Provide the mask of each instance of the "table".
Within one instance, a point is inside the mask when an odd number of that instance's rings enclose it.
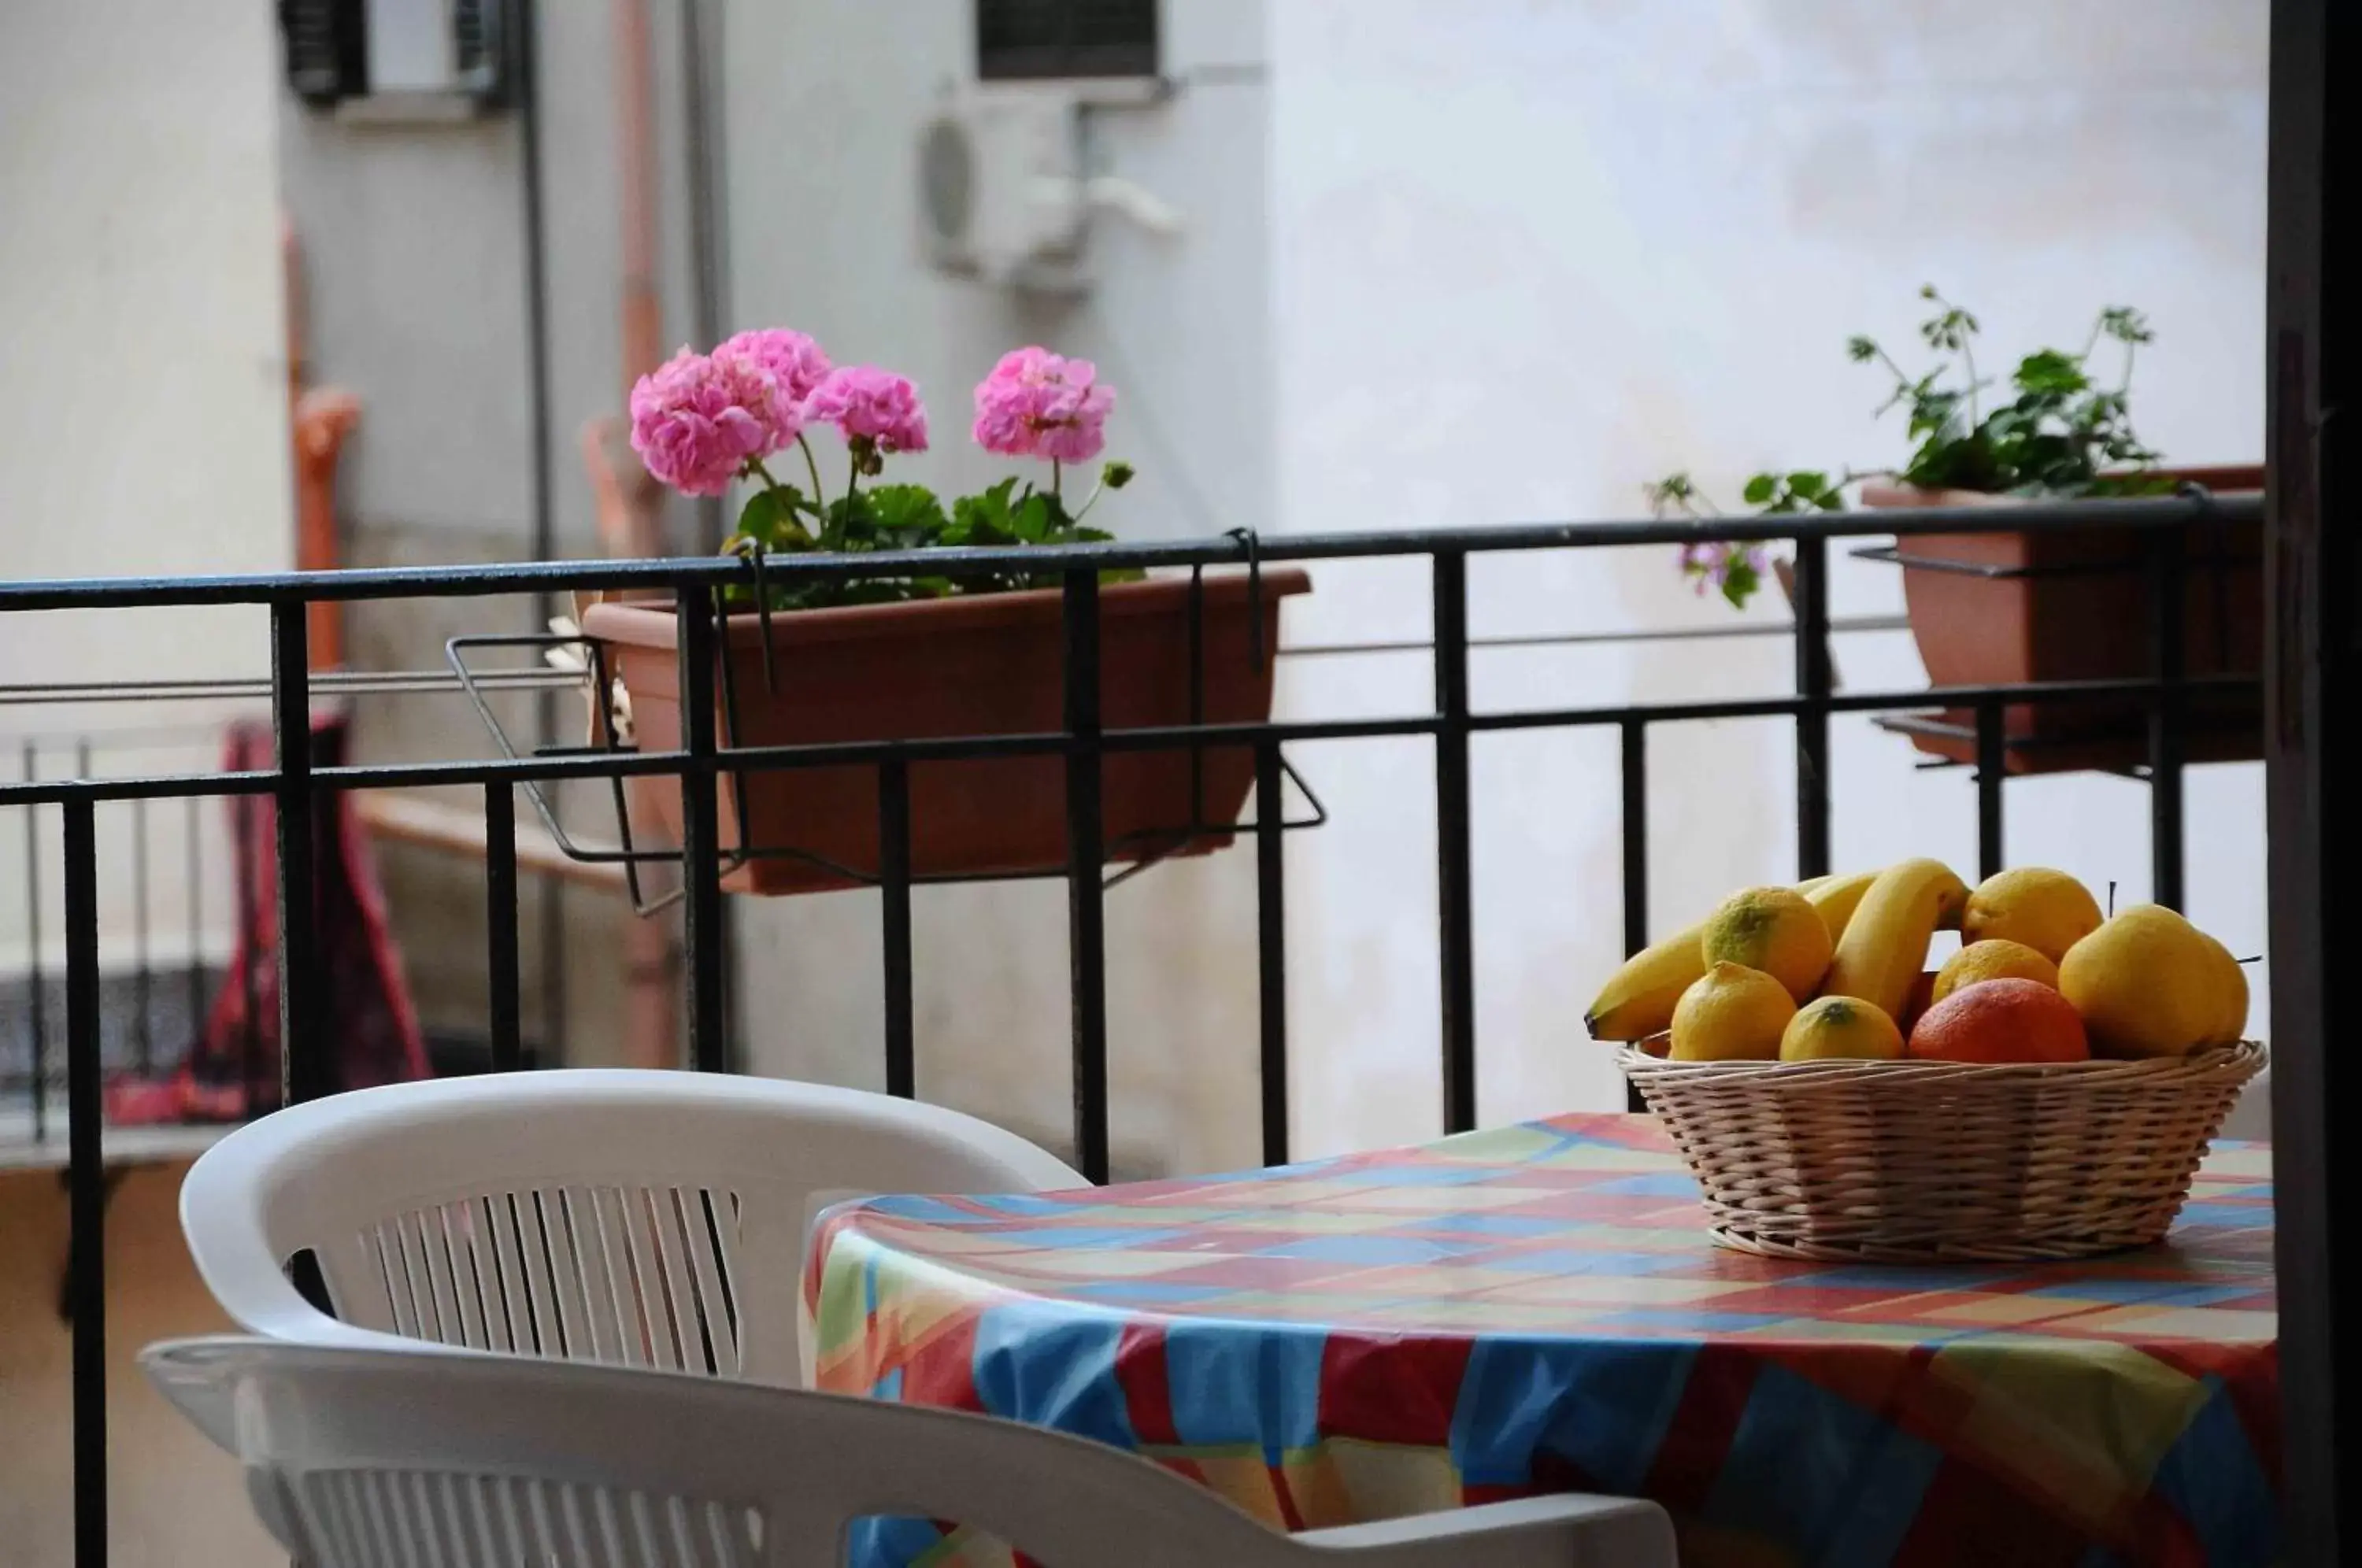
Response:
[[[803,1303],[814,1382],[822,1388],[995,1413],[1151,1454],[1278,1526],[1313,1528],[1551,1489],[1654,1496],[1676,1516],[1685,1564],[2268,1563],[2278,1558],[2279,1403],[2268,1148],[2218,1144],[2167,1247],[2078,1264],[1908,1269],[1774,1262],[1710,1245],[1691,1180],[1650,1118],[1577,1114],[1405,1148],[1237,1175],[1043,1196],[881,1198],[834,1209],[816,1227]],[[866,1562],[1005,1562],[998,1545],[914,1521],[889,1521],[863,1544]]]

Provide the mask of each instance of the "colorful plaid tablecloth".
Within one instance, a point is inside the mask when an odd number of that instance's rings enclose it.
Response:
[[[819,1387],[994,1413],[1145,1452],[1280,1527],[1314,1528],[1557,1489],[1650,1496],[1675,1514],[1686,1564],[2263,1564],[2278,1560],[2279,1408],[2268,1148],[2219,1145],[2166,1248],[2074,1264],[1905,1269],[1763,1261],[1711,1246],[1690,1178],[1648,1118],[1569,1116],[1401,1149],[1239,1175],[1042,1196],[880,1198],[832,1210],[816,1230],[803,1302]],[[959,1564],[1008,1561],[996,1544],[912,1520],[871,1526],[856,1562]]]

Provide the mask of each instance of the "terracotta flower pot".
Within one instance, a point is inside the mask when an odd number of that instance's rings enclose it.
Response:
[[[2154,673],[2154,614],[2147,542],[2125,530],[2096,526],[2064,530],[1915,536],[1900,540],[1907,614],[1931,683],[1942,686],[2138,679]],[[2257,673],[2262,662],[2261,534],[2257,524],[2193,528],[2183,535],[2185,669],[2192,676]],[[2003,722],[2007,772],[2032,773],[2132,767],[2147,761],[2147,705],[2139,700],[2007,705]],[[2192,761],[2246,760],[2261,756],[2261,699],[2256,691],[2192,691],[2187,704],[2186,755]],[[1934,720],[1894,719],[1921,750],[1957,762],[1974,762],[1974,712],[1950,709]],[[1861,499],[1871,508],[2015,504],[2008,496],[1866,485]],[[2225,493],[2261,489],[2260,467],[2163,470]],[[1997,576],[1948,569],[1938,562],[1990,570]]]
[[[771,618],[775,690],[766,692],[760,620],[750,612],[729,616],[724,639],[737,712],[716,720],[724,744],[745,747],[1049,733],[1064,727],[1062,595],[1054,590],[778,613]],[[1007,876],[1062,869],[1065,864],[1064,758],[1047,756],[913,763],[910,776],[911,873],[916,877]],[[875,767],[743,769],[745,822],[728,775],[719,782],[722,849],[790,847],[800,854],[754,858],[725,876],[724,889],[767,895],[856,887],[878,871],[879,803]],[[1236,822],[1253,778],[1253,750],[1234,745],[1202,748],[1198,811],[1192,813],[1193,764],[1189,747],[1104,754],[1103,835],[1110,862],[1209,852],[1231,842],[1229,833],[1189,833],[1192,824]],[[1185,577],[1109,585],[1100,591],[1101,709],[1107,729],[1189,723],[1189,582]],[[1262,572],[1263,668],[1251,661],[1249,578],[1207,575],[1202,585],[1202,719],[1209,723],[1261,723],[1270,714],[1282,598],[1311,590],[1302,570]],[[677,749],[682,737],[672,607],[608,603],[589,608],[583,629],[602,644],[631,701],[638,744],[648,750]],[[682,795],[676,786],[647,792],[672,842],[679,842]]]

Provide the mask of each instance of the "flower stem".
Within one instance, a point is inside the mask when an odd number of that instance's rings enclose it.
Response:
[[[820,476],[815,457],[806,436],[800,431],[796,440],[805,458],[811,481],[813,503],[817,506],[824,491]]]
[[[1060,497],[1062,492],[1063,464],[1059,459],[1052,458],[1053,480],[1051,492],[1054,497]]]

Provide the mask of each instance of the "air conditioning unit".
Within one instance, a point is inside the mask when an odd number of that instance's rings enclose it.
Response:
[[[1072,100],[1058,93],[977,91],[956,96],[923,126],[920,138],[918,171],[923,228],[931,261],[944,271],[1032,292],[1076,293],[1087,286],[1082,268],[1087,214],[1079,110]]]
[[[1086,244],[1093,212],[1109,209],[1152,233],[1172,235],[1181,228],[1180,215],[1155,196],[1123,179],[1086,173],[1084,149],[1084,94],[1043,84],[1004,87],[978,86],[951,95],[921,129],[917,171],[922,229],[929,261],[943,271],[1029,293],[1070,295],[1088,292]]]
[[[304,101],[349,118],[400,120],[458,118],[505,103],[511,80],[512,28],[508,0],[280,0],[280,15],[289,85]]]

